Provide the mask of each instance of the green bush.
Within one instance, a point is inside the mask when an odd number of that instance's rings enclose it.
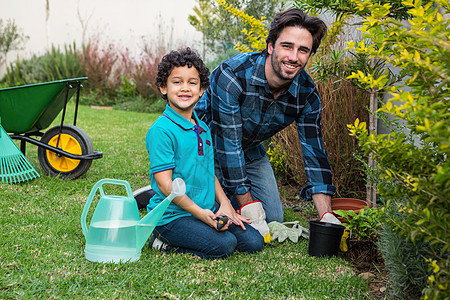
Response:
[[[399,216],[387,217],[387,223],[395,233],[402,235],[414,243],[428,243],[432,251],[432,257],[427,260],[431,274],[427,279],[427,286],[423,291],[424,299],[448,299],[450,278],[449,273],[450,262],[449,257],[450,230],[448,220],[450,220],[450,160],[450,77],[448,71],[450,67],[450,49],[449,45],[450,29],[450,5],[447,1],[437,0],[426,4],[419,1],[413,2],[402,2],[409,14],[409,27],[405,28],[403,24],[389,17],[391,6],[387,3],[383,5],[373,1],[357,2],[362,8],[372,13],[363,22],[363,37],[371,41],[349,44],[358,53],[366,54],[375,59],[381,59],[395,67],[399,68],[402,81],[394,86],[389,86],[387,74],[376,78],[371,73],[356,72],[351,76],[369,89],[386,90],[393,97],[379,109],[392,117],[395,122],[403,123],[409,132],[395,132],[385,135],[368,134],[366,124],[358,121],[349,126],[352,135],[356,135],[366,154],[373,153],[379,173],[383,180],[378,185],[379,192],[388,205],[399,212]]]
[[[75,44],[64,46],[64,52],[58,47],[52,45],[51,49],[41,56],[34,55],[29,59],[25,59],[19,60],[9,65],[2,80],[2,84],[5,86],[14,86],[44,82],[71,78],[82,77],[84,76],[84,72],[81,67],[79,55]]]
[[[10,51],[15,50],[21,50],[26,42],[29,38],[29,36],[24,35],[21,28],[16,24],[14,20],[8,19],[4,24],[2,19],[0,19],[0,67],[7,61],[7,55]]]
[[[52,46],[50,50],[46,54],[41,57],[41,63],[44,73],[46,76],[46,81],[51,81],[70,78],[84,77],[84,71],[81,67],[79,54],[76,48],[76,44],[74,43],[71,45],[64,45],[64,52],[59,49],[59,47]]]
[[[0,87],[6,87],[37,83],[79,77],[89,77],[84,83],[84,88],[82,94],[81,103],[87,105],[113,106],[117,109],[145,112],[161,113],[164,109],[166,103],[161,99],[159,91],[155,83],[156,72],[158,63],[165,53],[164,49],[160,47],[155,50],[149,46],[145,46],[141,55],[137,60],[131,57],[129,51],[121,52],[115,45],[111,44],[104,46],[98,36],[93,36],[81,50],[77,49],[75,43],[64,46],[64,50],[54,46],[44,54],[39,56],[34,55],[29,59],[18,60],[10,65],[0,83]]]
[[[325,150],[327,150],[333,176],[333,183],[337,189],[337,195],[341,197],[364,198],[365,188],[365,178],[363,172],[363,162],[355,155],[362,154],[357,139],[348,135],[346,125],[357,119],[367,120],[368,114],[366,108],[368,101],[368,94],[348,82],[330,79],[317,82],[317,86],[322,102],[322,132]],[[295,124],[293,124],[272,137],[272,142],[268,151],[271,156],[280,179],[284,179],[288,182],[294,182],[298,185],[307,185],[306,176],[304,170],[300,144]]]
[[[380,238],[377,244],[383,256],[385,265],[389,275],[392,290],[389,290],[389,294],[394,297],[400,299],[419,299],[423,290],[426,286],[427,278],[429,274],[425,257],[429,257],[430,255],[425,244],[419,241],[415,244],[410,241],[407,241],[405,237],[394,232],[391,226],[385,225],[380,232]]]
[[[4,76],[1,81],[2,87],[7,87],[16,86],[41,82],[45,82],[47,78],[42,67],[41,58],[35,55],[34,55],[29,59],[23,60],[19,60],[11,64],[7,67],[6,72]]]

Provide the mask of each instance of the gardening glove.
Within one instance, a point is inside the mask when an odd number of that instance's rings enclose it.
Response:
[[[344,232],[341,239],[339,249],[343,252],[347,252],[348,250],[347,237],[348,239],[349,235],[350,232],[348,228],[347,227],[344,231]]]
[[[342,225],[342,224],[331,212],[328,212],[324,213],[319,221],[321,222],[325,222],[334,224],[338,225]]]
[[[299,225],[298,221],[292,222],[287,222],[281,223],[274,221],[268,224],[272,238],[271,237],[271,241],[274,241],[278,239],[279,242],[282,242],[288,238],[294,243],[298,242],[298,238],[301,236],[308,238],[309,230]],[[293,225],[292,227],[288,227],[287,225]]]
[[[259,232],[264,238],[265,243],[271,242],[270,232],[266,220],[266,215],[264,210],[260,201],[253,201],[242,206],[238,211],[239,214],[250,219],[251,223],[250,225],[259,231]]]
[[[342,224],[331,212],[327,212],[323,214],[321,219],[319,220],[322,222],[326,222],[339,225],[343,225]],[[343,252],[347,252],[348,250],[347,239],[349,236],[349,230],[346,228],[341,238],[339,249]]]

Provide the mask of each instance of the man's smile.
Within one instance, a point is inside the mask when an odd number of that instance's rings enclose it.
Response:
[[[301,65],[296,63],[291,63],[284,61],[282,62],[285,67],[290,70],[294,70],[293,71],[301,67]]]

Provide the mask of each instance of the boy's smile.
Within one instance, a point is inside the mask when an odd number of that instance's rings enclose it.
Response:
[[[201,96],[204,90],[200,85],[200,79],[198,71],[195,67],[182,66],[182,67],[174,67],[169,76],[165,87],[160,87],[161,93],[167,95],[167,97],[169,104],[176,112],[190,120],[195,105]]]

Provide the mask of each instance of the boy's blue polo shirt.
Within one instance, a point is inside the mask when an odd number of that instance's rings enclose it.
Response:
[[[167,105],[163,115],[158,118],[152,125],[148,131],[146,137],[146,146],[149,154],[150,170],[149,169],[152,189],[157,193],[151,198],[147,208],[149,211],[155,207],[166,197],[159,189],[154,177],[155,173],[171,169],[172,171],[172,179],[181,178],[186,182],[186,193],[189,198],[202,208],[213,210],[215,203],[215,180],[213,150],[210,130],[204,122],[200,121],[194,111],[193,115],[198,125],[194,125]],[[164,225],[178,218],[185,216],[190,216],[191,214],[172,202],[157,226]]]

